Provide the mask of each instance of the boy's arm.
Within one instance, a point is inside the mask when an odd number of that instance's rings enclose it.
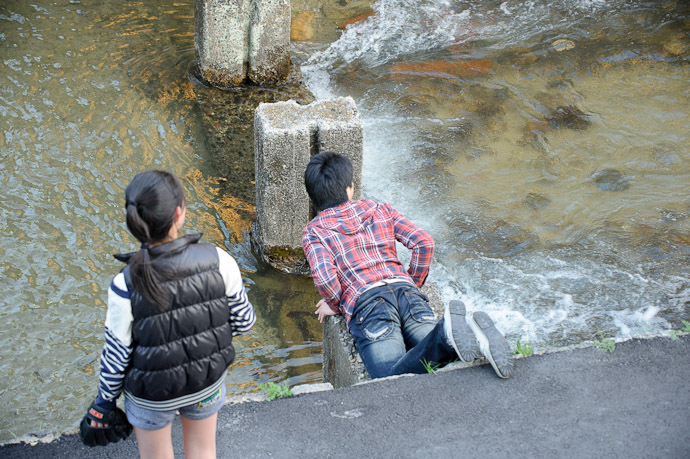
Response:
[[[334,313],[340,314],[340,299],[342,292],[342,288],[338,279],[337,270],[330,252],[326,249],[318,238],[306,232],[303,236],[303,249],[307,258],[315,285],[319,293]]]
[[[396,239],[412,251],[412,254],[409,267],[407,271],[410,275],[417,286],[422,287],[428,275],[430,266],[432,261],[435,247],[433,239],[429,234],[403,216],[389,205],[385,204],[389,213],[394,221],[394,230]]]

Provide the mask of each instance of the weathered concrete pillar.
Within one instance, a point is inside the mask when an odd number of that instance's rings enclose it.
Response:
[[[341,315],[326,317],[323,323],[323,369],[324,381],[331,384],[336,388],[345,387],[367,381],[370,377],[354,345],[354,341],[347,328],[345,318]],[[429,299],[429,303],[437,319],[443,318],[444,303],[438,288],[431,282],[427,281],[421,290]],[[453,364],[454,369],[474,364]],[[483,362],[480,358],[477,363]]]
[[[323,151],[334,151],[349,157],[353,163],[356,200],[361,194],[361,182],[363,135],[362,125],[356,105],[351,97],[313,102],[308,105],[299,105],[293,101],[259,105],[255,113],[255,161],[257,218],[256,237],[262,247],[264,257],[273,265],[288,272],[307,272],[301,242],[302,230],[314,215],[304,186],[303,175],[311,156]]]
[[[248,53],[248,77],[252,82],[261,83],[283,80],[287,78],[290,68],[290,39],[291,17],[291,4],[289,0],[254,0],[254,11],[251,18]]]
[[[291,5],[289,0],[195,0],[195,48],[199,70],[203,78],[215,86],[222,87],[230,87],[241,83],[248,78],[253,82],[262,83],[281,80],[287,78],[290,65],[290,27]]]

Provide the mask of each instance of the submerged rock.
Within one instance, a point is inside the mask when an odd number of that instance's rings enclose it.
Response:
[[[528,249],[535,247],[538,243],[538,237],[516,225],[503,220],[499,220],[494,227],[489,229],[484,235],[486,239],[481,248],[482,252],[486,255],[497,257],[509,257],[514,256]]]
[[[412,63],[405,62],[392,64],[390,67],[391,78],[403,78],[407,75],[419,75],[427,77],[444,78],[475,76],[492,74],[492,62],[487,59],[476,59],[478,60],[456,61],[431,61]]]
[[[572,40],[566,39],[557,39],[559,40],[555,40],[552,44],[552,49],[553,49],[558,52],[566,51],[575,48],[575,44]]]
[[[598,188],[605,191],[622,191],[629,188],[629,179],[619,171],[615,169],[608,168],[594,174],[593,178]]]
[[[667,166],[679,164],[683,161],[681,156],[677,153],[673,151],[660,151],[656,153],[656,158],[658,162],[662,164]]]
[[[291,24],[290,37],[291,41],[306,41],[312,39],[314,36],[314,22],[316,19],[316,13],[309,11],[302,11],[297,16],[292,19]]]
[[[663,220],[667,223],[676,223],[684,220],[688,217],[687,213],[669,210],[662,210],[660,213]]]
[[[341,29],[346,29],[349,25],[357,23],[365,20],[376,13],[370,9],[364,13],[351,18],[340,22],[337,26]]]
[[[665,54],[670,57],[675,57],[680,56],[686,53],[690,50],[690,41],[684,38],[674,37],[668,42],[664,44],[663,49]]]
[[[558,128],[566,128],[578,130],[583,130],[591,124],[586,114],[576,107],[571,105],[567,106],[561,106],[552,110],[546,118],[548,123]]]
[[[549,206],[551,202],[549,198],[541,194],[537,193],[529,193],[526,197],[524,201],[527,206],[533,210],[537,211],[545,208]]]

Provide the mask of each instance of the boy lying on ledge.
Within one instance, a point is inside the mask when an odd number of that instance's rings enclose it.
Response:
[[[465,304],[455,299],[445,306],[444,318],[437,322],[426,296],[418,290],[426,281],[434,250],[434,242],[431,236],[387,204],[370,200],[353,201],[353,169],[349,159],[333,152],[324,152],[313,156],[305,171],[305,186],[318,215],[304,228],[302,243],[316,287],[323,299],[317,305],[316,313],[321,323],[326,316],[343,314],[358,351],[370,376],[376,378],[405,373],[426,373],[425,365],[434,364],[444,365],[458,359],[469,363],[477,357],[477,340],[481,351],[500,378],[508,378],[512,370],[512,355],[509,345],[485,312],[475,312],[468,324],[465,318]],[[406,270],[397,257],[396,239],[412,251],[410,266]]]

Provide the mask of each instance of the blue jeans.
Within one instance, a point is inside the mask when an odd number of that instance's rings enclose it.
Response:
[[[364,292],[355,305],[349,328],[357,349],[370,376],[376,378],[405,373],[427,373],[424,363],[444,365],[456,359],[456,355],[452,347],[446,343],[443,328],[443,319],[437,322],[426,297],[415,286],[402,282],[372,288]]]

